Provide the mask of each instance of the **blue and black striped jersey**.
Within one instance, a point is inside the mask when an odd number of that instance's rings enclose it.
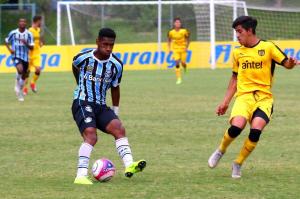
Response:
[[[123,67],[123,63],[113,54],[106,60],[101,60],[97,59],[94,55],[94,50],[89,50],[84,52],[80,53],[73,58],[73,67],[75,67],[81,72],[79,72],[78,83],[77,87],[74,92],[74,99],[78,99],[96,103],[102,105],[106,105],[106,94],[107,90],[111,87],[115,87],[119,86],[122,77]]]
[[[23,61],[28,62],[28,58],[29,50],[27,46],[20,40],[23,39],[27,42],[28,45],[33,46],[34,46],[34,43],[32,33],[25,29],[25,31],[21,33],[19,30],[20,29],[16,29],[11,31],[6,39],[5,38],[6,43],[7,43],[11,44],[12,48],[13,51],[14,49],[14,53],[13,57],[16,58],[22,59]]]

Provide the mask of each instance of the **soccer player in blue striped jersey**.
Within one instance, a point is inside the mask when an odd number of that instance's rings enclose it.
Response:
[[[24,101],[24,98],[22,90],[23,90],[25,80],[27,75],[28,75],[27,71],[28,71],[28,61],[29,50],[33,50],[34,43],[32,33],[29,32],[26,28],[26,19],[22,18],[19,19],[18,28],[16,29],[11,31],[8,36],[5,40],[5,44],[7,48],[11,54],[13,58],[14,63],[17,70],[16,81],[15,90],[19,101]]]
[[[75,56],[73,60],[73,73],[77,83],[77,87],[74,92],[74,98],[72,108],[73,117],[83,138],[83,142],[80,147],[78,157],[79,155],[77,175],[74,182],[76,184],[92,184],[92,181],[88,177],[88,173],[89,159],[92,151],[97,141],[97,129],[112,135],[115,139],[115,145],[119,155],[123,161],[125,168],[125,176],[130,177],[135,173],[142,171],[146,165],[146,160],[141,160],[134,163],[128,140],[125,133],[125,129],[118,117],[119,104],[120,98],[120,85],[123,69],[123,64],[112,52],[116,36],[115,32],[109,28],[104,28],[99,31],[98,37],[96,41],[97,49],[84,51]],[[112,109],[106,105],[106,93],[108,89],[111,89],[112,105]]]

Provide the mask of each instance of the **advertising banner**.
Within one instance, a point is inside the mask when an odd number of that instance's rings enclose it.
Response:
[[[147,43],[145,44],[115,44],[114,51],[115,55],[124,63],[124,70],[138,70],[161,69],[169,69],[175,67],[175,62],[172,58],[172,52],[168,52],[167,44],[163,43],[161,52],[159,54],[158,43]],[[41,49],[41,66],[44,72],[50,72],[71,71],[71,68],[73,57],[78,53],[88,49],[92,49],[96,47],[95,45],[83,45],[71,46],[65,45],[63,46],[43,46]],[[210,68],[210,42],[191,42],[187,55],[187,63],[189,68]],[[215,47],[216,49],[216,62],[217,68],[222,68],[231,67],[231,53],[233,49],[240,45],[236,42],[217,42]],[[0,73],[15,72],[14,64],[11,56],[5,46],[0,46]],[[273,41],[289,56],[293,56],[300,60],[300,41]]]

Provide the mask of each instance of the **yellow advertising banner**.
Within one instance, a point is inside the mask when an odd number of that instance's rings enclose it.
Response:
[[[124,64],[124,70],[166,69],[175,67],[175,62],[172,58],[172,52],[167,51],[167,44],[163,43],[161,52],[159,54],[158,43],[148,43],[144,44],[116,44],[114,48],[114,53]],[[84,45],[70,46],[64,45],[66,46],[45,46],[41,48],[41,66],[44,71],[48,72],[71,71],[72,59],[78,53],[87,49],[95,48],[95,45]],[[206,68],[210,67],[210,42],[191,42],[188,52],[187,63],[189,68]],[[216,58],[217,68],[231,67],[231,53],[233,49],[240,45],[236,42],[217,42],[215,47],[216,51]],[[288,56],[293,56],[300,60],[300,40],[295,41],[274,41]],[[0,73],[15,72],[15,70],[12,58],[5,46],[0,46]]]

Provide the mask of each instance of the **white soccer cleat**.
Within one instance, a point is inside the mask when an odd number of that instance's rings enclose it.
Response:
[[[23,102],[24,100],[24,96],[22,91],[18,91],[20,92],[17,94],[18,101]]]
[[[241,178],[241,165],[234,162],[232,165],[232,178],[237,179]]]
[[[223,153],[218,149],[209,157],[208,162],[208,166],[211,168],[215,168],[217,165],[219,161],[222,157],[224,154],[225,153]]]

